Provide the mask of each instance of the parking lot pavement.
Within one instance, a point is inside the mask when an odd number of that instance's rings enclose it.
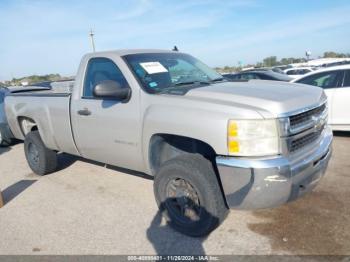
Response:
[[[350,136],[335,136],[333,156],[326,176],[322,180],[316,190],[298,201],[274,209],[255,211],[231,211],[224,223],[207,238],[197,239],[186,237],[174,231],[165,225],[158,212],[153,195],[152,180],[138,176],[131,172],[119,171],[66,155],[59,155],[60,171],[43,177],[35,176],[26,164],[22,144],[18,144],[9,149],[0,148],[0,184],[5,200],[5,206],[0,209],[0,254],[194,254],[350,254]]]

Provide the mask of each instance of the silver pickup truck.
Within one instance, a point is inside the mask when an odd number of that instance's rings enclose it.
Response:
[[[314,188],[325,172],[331,153],[332,133],[327,124],[327,103],[325,93],[319,88],[305,85],[268,81],[248,81],[230,82],[195,58],[181,52],[158,50],[120,50],[87,54],[82,59],[72,92],[61,93],[50,91],[30,93],[11,94],[5,98],[5,109],[9,125],[15,137],[24,141],[25,154],[29,165],[36,174],[43,175],[55,171],[57,165],[56,152],[64,152],[111,165],[138,171],[154,176],[154,193],[158,206],[171,226],[184,234],[195,236],[206,235],[219,225],[227,215],[229,208],[244,209],[254,209],[274,207],[295,199]]]

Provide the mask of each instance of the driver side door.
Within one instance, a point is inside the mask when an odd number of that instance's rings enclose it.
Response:
[[[83,157],[104,163],[122,167],[127,167],[138,171],[140,163],[140,137],[141,123],[139,113],[138,93],[134,91],[128,101],[120,101],[116,98],[103,98],[95,97],[93,93],[94,87],[103,81],[110,80],[117,82],[126,88],[131,88],[128,82],[115,62],[110,59],[96,57],[98,58],[91,58],[88,62],[80,96],[72,98],[71,107],[71,114],[73,134],[75,142],[79,152]]]

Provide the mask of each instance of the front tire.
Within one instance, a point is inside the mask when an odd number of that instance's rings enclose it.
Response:
[[[154,185],[154,192],[157,203],[168,224],[176,230],[186,235],[197,237],[208,235],[213,230],[224,220],[228,212],[217,178],[212,166],[211,162],[200,155],[185,154],[177,157],[166,162],[155,176]]]
[[[41,176],[47,174],[51,173],[55,171],[57,166],[57,156],[56,152],[47,148],[42,141],[40,135],[38,131],[30,131],[26,136],[24,142],[24,148],[25,154],[28,164],[34,173]]]

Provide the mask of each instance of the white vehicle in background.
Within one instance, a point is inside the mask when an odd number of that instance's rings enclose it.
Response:
[[[317,70],[317,68],[311,67],[295,67],[293,68],[289,68],[284,70],[284,73],[288,75],[289,77],[294,78],[299,78],[305,75],[306,74],[310,73],[316,70]]]
[[[319,58],[321,59],[316,59],[310,60],[306,62],[298,63],[294,63],[290,64],[290,66],[295,68],[296,67],[326,67],[338,65],[342,65],[341,64],[350,62],[350,58]]]
[[[328,102],[329,114],[328,112],[329,124],[332,126],[333,130],[344,131],[350,131],[350,65],[341,65],[319,70],[305,75],[297,79],[292,80],[291,82],[306,84],[316,86],[323,88],[328,98]]]

